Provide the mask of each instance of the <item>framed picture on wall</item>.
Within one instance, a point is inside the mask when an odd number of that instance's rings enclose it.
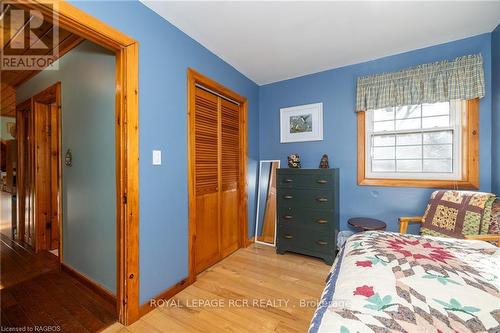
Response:
[[[280,108],[280,142],[284,143],[310,141],[318,141],[323,140],[323,103],[313,103],[315,104],[310,104],[284,108]]]
[[[6,127],[7,133],[9,133],[14,139],[16,136],[16,123],[14,122],[8,122],[7,124],[6,122]]]

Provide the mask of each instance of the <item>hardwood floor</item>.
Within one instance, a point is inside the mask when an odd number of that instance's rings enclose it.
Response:
[[[58,269],[59,265],[58,258],[54,255],[44,251],[36,254],[27,246],[23,246],[13,241],[8,237],[1,233],[0,238],[0,266],[1,276],[0,289],[3,289],[33,278],[41,274],[51,270]]]
[[[2,332],[15,327],[29,327],[33,328],[46,326],[57,332],[97,332],[107,327],[116,321],[114,305],[109,303],[65,272],[60,271],[58,258],[49,252],[41,252],[36,254],[29,249],[14,242],[4,235],[0,235],[1,239],[1,288],[0,292],[1,306],[0,326]]]
[[[144,316],[137,322],[127,327],[117,323],[105,330],[106,333],[153,332],[273,332],[306,332],[325,284],[325,280],[330,268],[321,260],[293,254],[277,255],[274,248],[262,245],[253,245],[248,248],[239,250],[230,256],[199,275],[196,282],[159,307]]]

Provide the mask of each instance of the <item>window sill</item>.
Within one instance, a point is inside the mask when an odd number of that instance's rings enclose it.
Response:
[[[415,187],[432,188],[455,189],[466,189],[475,190],[479,189],[479,184],[474,182],[467,181],[441,180],[412,179],[391,179],[369,178],[362,178],[358,180],[358,185],[363,186],[375,186],[398,187]]]

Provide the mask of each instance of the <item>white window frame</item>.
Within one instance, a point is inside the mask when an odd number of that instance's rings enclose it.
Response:
[[[373,110],[366,111],[365,122],[365,172],[367,178],[384,179],[408,179],[441,180],[462,180],[462,142],[462,117],[463,113],[466,109],[460,100],[450,101],[450,127],[438,127],[425,129],[411,130],[400,130],[376,132],[374,134],[373,127],[374,122],[373,120],[374,114]],[[372,159],[373,153],[372,134],[381,135],[423,133],[427,132],[446,131],[446,130],[453,131],[453,146],[452,173],[428,172],[372,172]]]

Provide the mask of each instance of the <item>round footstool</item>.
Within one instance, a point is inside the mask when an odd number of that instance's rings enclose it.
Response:
[[[348,220],[348,224],[350,225],[359,231],[384,230],[385,230],[387,225],[386,224],[386,223],[380,220],[372,218],[358,217],[354,218],[352,218]]]

